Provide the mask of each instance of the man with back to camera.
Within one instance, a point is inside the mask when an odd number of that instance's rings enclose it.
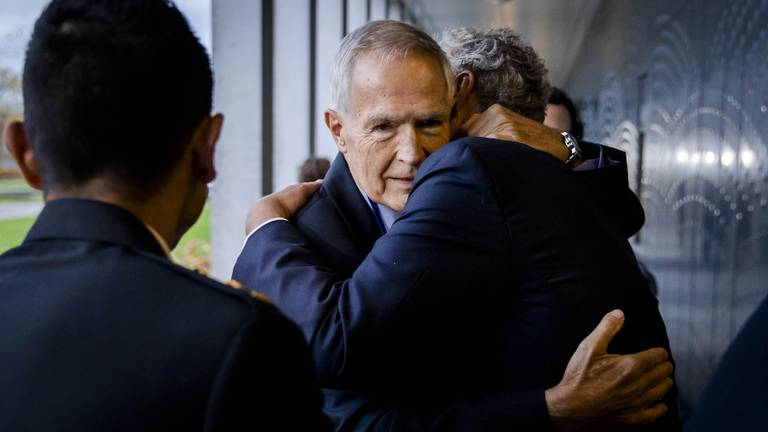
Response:
[[[579,113],[575,105],[566,92],[558,88],[554,87],[548,99],[546,107],[546,114],[543,124],[552,128],[572,134],[576,140],[581,141],[583,136],[584,126]],[[646,266],[642,262],[638,260],[638,267],[642,274],[647,280],[650,291],[656,296],[658,295],[658,289],[655,277]]]
[[[207,196],[207,184],[214,179],[213,154],[224,118],[210,115],[213,80],[208,56],[173,3],[160,0],[53,0],[38,19],[27,50],[23,81],[25,121],[10,124],[5,133],[7,147],[30,186],[43,190],[46,204],[22,245],[0,256],[0,389],[0,431],[144,431],[327,430],[331,424],[322,413],[322,396],[317,386],[309,353],[299,330],[256,293],[224,285],[174,264],[167,253],[199,216]]]
[[[310,240],[306,241],[286,222],[265,223],[250,236],[235,268],[235,275],[249,281],[270,282],[270,294],[286,313],[296,319],[310,340],[322,384],[328,388],[326,410],[340,430],[464,429],[469,430],[516,428],[527,430],[577,426],[616,415],[627,422],[656,418],[664,409],[653,404],[671,385],[665,350],[657,349],[626,357],[602,356],[605,338],[590,336],[572,359],[561,383],[545,392],[546,387],[504,388],[502,376],[494,391],[472,386],[490,377],[469,367],[490,339],[474,341],[487,326],[465,323],[461,312],[474,305],[487,309],[487,294],[474,299],[449,289],[438,298],[411,287],[419,285],[398,274],[402,268],[432,279],[436,275],[418,267],[438,255],[454,257],[462,252],[426,247],[417,240],[434,235],[429,226],[405,235],[393,234],[406,215],[395,224],[379,204],[401,209],[410,191],[408,181],[428,152],[435,151],[448,140],[448,122],[451,115],[452,75],[441,51],[428,36],[402,23],[371,23],[352,33],[342,42],[335,69],[335,84],[349,82],[346,99],[334,94],[337,108],[325,117],[343,155],[335,161],[321,190],[296,217],[297,228]],[[250,214],[251,225],[258,226],[276,216],[290,217],[292,206],[284,200],[300,196],[290,189],[264,199]],[[631,375],[637,399],[617,401],[624,388],[613,380],[617,365],[634,365]],[[444,267],[444,287],[454,284],[452,269],[484,264],[456,259]],[[483,124],[487,117],[474,121],[472,129],[501,133],[497,123]],[[419,219],[425,223],[445,224],[437,208]],[[374,251],[353,275],[361,283],[333,281],[350,277],[378,238]],[[573,376],[591,376],[590,388],[571,385]],[[482,222],[453,232],[483,234]],[[547,138],[548,129],[526,124],[537,138]],[[618,331],[608,317],[597,333]],[[595,377],[593,360],[604,365],[606,374]],[[382,257],[375,253],[380,246],[397,255]],[[389,239],[409,237],[395,247]],[[312,254],[314,247],[321,251],[322,261]],[[487,325],[481,313],[471,318]],[[517,359],[503,365],[514,371]],[[611,220],[610,225],[623,235],[618,223]],[[455,213],[456,220],[467,216],[466,211]],[[453,340],[459,351],[445,348]],[[536,152],[552,164],[557,160]],[[473,242],[466,249],[483,248]],[[273,205],[290,211],[274,211]],[[376,281],[364,281],[373,274]]]

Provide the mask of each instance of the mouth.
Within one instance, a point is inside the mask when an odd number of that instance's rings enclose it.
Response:
[[[412,187],[413,183],[414,177],[409,176],[407,177],[390,177],[390,180],[401,186],[409,188]]]

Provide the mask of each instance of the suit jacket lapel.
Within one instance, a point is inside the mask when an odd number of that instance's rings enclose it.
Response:
[[[325,177],[324,185],[340,216],[344,221],[347,228],[355,243],[359,246],[361,254],[366,255],[372,248],[376,240],[380,237],[381,233],[370,208],[361,194],[352,176],[348,166],[342,154],[338,154]]]

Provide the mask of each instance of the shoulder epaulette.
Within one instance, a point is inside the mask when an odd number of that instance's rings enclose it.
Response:
[[[270,299],[265,295],[245,287],[242,283],[233,279],[223,283],[216,280],[208,276],[207,272],[199,268],[193,270],[182,266],[165,257],[139,250],[134,250],[140,255],[145,258],[149,259],[157,264],[166,268],[181,276],[188,278],[196,282],[231,295],[243,296],[245,298],[249,298],[265,304],[271,304]]]

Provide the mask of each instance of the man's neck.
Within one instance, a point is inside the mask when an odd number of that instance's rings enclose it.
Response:
[[[464,125],[474,114],[481,114],[482,111],[476,97],[471,93],[467,98],[457,104],[455,111],[455,116],[451,120],[451,135],[450,139],[453,140],[463,137],[466,131],[462,130]]]

